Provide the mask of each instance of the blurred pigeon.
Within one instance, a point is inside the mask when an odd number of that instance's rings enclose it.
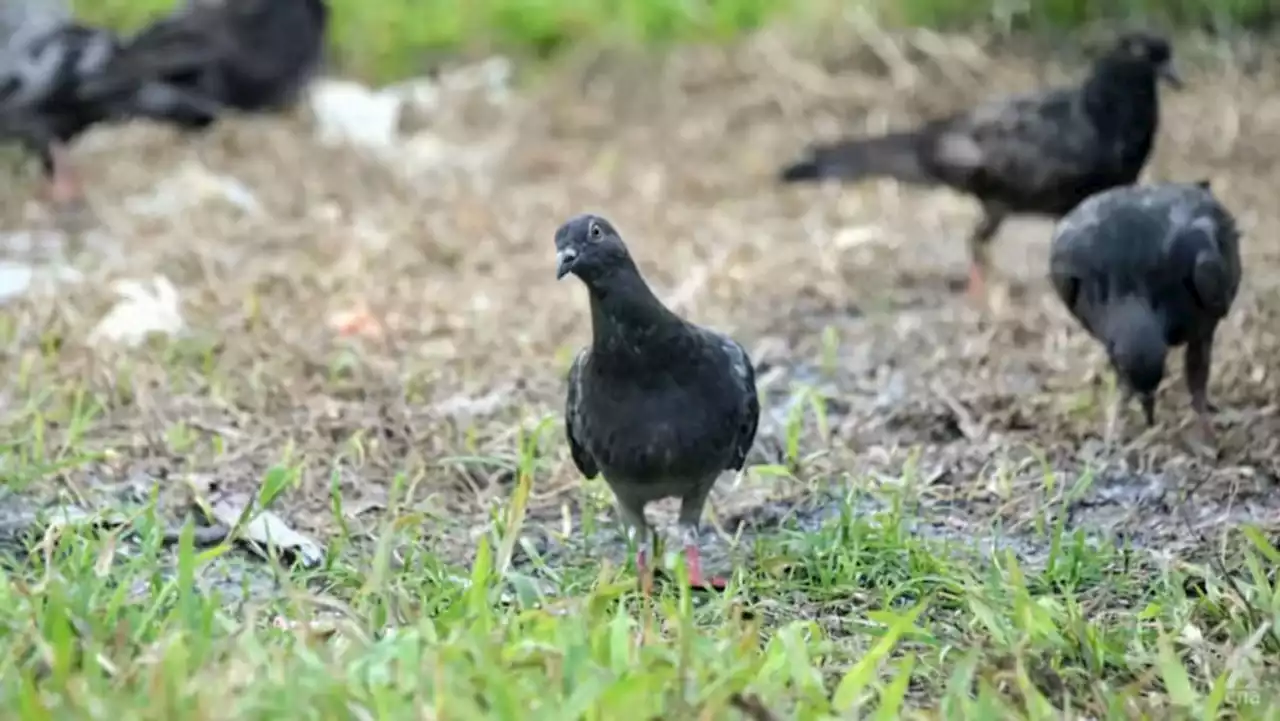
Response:
[[[265,112],[286,108],[294,102],[320,65],[330,13],[326,0],[222,0],[201,2],[193,0],[130,37],[109,65],[84,89],[87,94],[114,94],[140,80],[160,82],[186,90],[228,108],[246,112]],[[205,124],[192,124],[193,129]]]
[[[1185,343],[1185,378],[1203,435],[1212,438],[1207,391],[1214,332],[1234,301],[1241,279],[1238,231],[1231,213],[1214,197],[1207,180],[1196,183],[1168,183],[1116,188],[1091,196],[1057,223],[1051,246],[1050,277],[1060,298],[1083,327],[1103,344],[1124,389],[1124,402],[1138,395],[1148,424],[1154,424],[1154,395],[1163,377],[1168,349]],[[1108,444],[1115,438],[1119,403],[1109,409],[1107,427]]]
[[[120,47],[118,38],[110,31],[73,22],[66,5],[55,0],[6,0],[0,7],[0,137],[22,141],[40,156],[53,202],[60,204],[78,201],[82,191],[66,150],[68,142],[93,125],[111,119],[143,114],[162,119],[204,117],[217,109],[211,104],[172,88],[138,82],[120,84],[115,92],[85,96],[83,83],[109,63]]]
[[[969,293],[977,299],[985,295],[985,276],[989,268],[989,244],[1006,217],[1018,213],[1059,218],[1090,194],[1136,181],[1152,148],[1159,117],[1157,79],[1162,77],[1176,87],[1183,85],[1173,65],[1170,44],[1159,36],[1141,32],[1122,34],[1114,46],[1096,62],[1083,85],[991,100],[970,111],[931,121],[918,128],[877,137],[844,140],[812,147],[805,158],[779,171],[781,181],[790,183],[832,178],[855,180],[882,175],[918,185],[945,185],[978,198],[984,215],[967,240],[970,258]]]
[[[574,273],[588,287],[592,320],[592,343],[578,354],[569,372],[566,408],[566,431],[574,464],[587,479],[602,473],[615,495],[622,520],[638,540],[637,565],[649,591],[646,562],[652,533],[644,516],[648,502],[672,496],[682,499],[679,521],[692,586],[723,588],[725,580],[703,576],[699,553],[699,520],[709,493],[723,470],[741,470],[755,437],[760,410],[752,363],[743,347],[728,337],[685,321],[662,304],[648,288],[617,231],[605,218],[582,214],[569,220],[556,231],[557,279]]]

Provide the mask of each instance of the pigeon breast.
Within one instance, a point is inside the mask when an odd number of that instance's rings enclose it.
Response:
[[[611,353],[594,349],[582,358],[577,415],[584,421],[581,443],[603,473],[633,480],[705,477],[729,468],[740,468],[752,440],[755,418],[752,413],[755,391],[749,363],[738,344],[703,329],[685,326],[661,341],[662,348],[640,372],[635,372],[634,358],[618,358],[613,355],[633,355],[619,349]],[[645,352],[641,346],[631,350]]]

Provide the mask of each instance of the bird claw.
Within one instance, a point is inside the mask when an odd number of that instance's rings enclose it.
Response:
[[[1107,403],[1104,433],[1104,449],[1109,456],[1114,450],[1122,432],[1122,402],[1117,398],[1113,398]]]
[[[1199,412],[1202,416],[1210,414],[1217,414],[1221,412],[1221,408],[1216,402],[1205,399],[1194,405],[1199,405]]]
[[[85,203],[85,198],[82,186],[78,181],[61,175],[50,180],[45,190],[45,194],[51,205],[60,208],[77,206]]]
[[[49,149],[51,161],[51,170],[46,191],[51,202],[56,205],[72,204],[83,201],[83,187],[66,147],[60,144],[54,144]]]
[[[67,166],[67,161],[60,160],[46,186],[43,193],[52,213],[61,225],[77,228],[92,219],[92,210],[85,195],[82,183],[73,169]]]
[[[87,201],[80,199],[80,200],[58,204],[53,204],[50,210],[50,215],[58,227],[67,232],[77,233],[82,231],[97,221],[94,211]]]
[[[654,575],[651,569],[642,569],[639,574],[640,588],[642,595],[647,598],[653,596],[654,582]]]
[[[702,590],[723,591],[728,587],[728,579],[718,576],[713,576],[709,578],[695,580],[691,578],[690,583],[691,588]]]
[[[688,545],[685,550],[685,555],[690,587],[695,589],[723,591],[727,587],[728,583],[727,579],[717,576],[705,577],[702,572],[700,558],[700,553],[696,545]]]
[[[968,282],[966,288],[966,294],[971,301],[978,304],[984,304],[987,299],[987,289],[984,274],[978,265],[974,264],[969,267]]]
[[[1198,415],[1192,425],[1191,431],[1187,438],[1188,444],[1192,450],[1201,455],[1210,458],[1216,458],[1219,454],[1216,432],[1209,417],[1205,415]]]
[[[635,562],[640,582],[641,590],[642,594],[647,597],[652,596],[653,592],[654,578],[654,573],[647,561],[647,555],[646,548],[642,547],[637,550]]]

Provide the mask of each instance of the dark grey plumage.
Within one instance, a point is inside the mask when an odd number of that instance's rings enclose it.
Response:
[[[111,62],[122,46],[115,33],[75,22],[65,5],[55,0],[15,0],[5,5],[0,17],[0,137],[21,141],[39,155],[55,202],[77,201],[80,189],[65,146],[90,127],[101,122],[133,116],[146,116],[185,123],[188,119],[209,117],[217,109],[210,103],[159,83],[138,81],[116,86],[111,92],[85,93],[85,84]]]
[[[871,138],[849,139],[812,147],[805,158],[779,171],[782,182],[799,182],[830,178],[853,180],[882,175],[921,185],[944,185],[976,197],[982,205],[983,216],[969,237],[970,291],[980,295],[988,267],[989,244],[1006,217],[1019,213],[1059,218],[1092,193],[1136,181],[1152,148],[1159,118],[1157,79],[1162,77],[1181,87],[1168,42],[1159,36],[1136,32],[1122,35],[1109,51],[1096,61],[1083,85],[989,101],[970,111],[935,120],[914,129]]]
[[[1154,422],[1154,395],[1163,377],[1168,349],[1185,344],[1185,377],[1195,412],[1209,433],[1207,391],[1214,333],[1236,298],[1242,274],[1238,231],[1231,213],[1214,197],[1207,181],[1196,183],[1169,183],[1115,188],[1090,197],[1058,222],[1051,246],[1050,277],[1061,300],[1086,330],[1103,343],[1128,397],[1139,396],[1149,425]],[[1108,423],[1109,436],[1114,432],[1114,412]]]
[[[330,11],[326,0],[194,0],[150,24],[124,42],[123,48],[83,91],[90,95],[110,95],[141,82],[156,82],[179,88],[227,108],[245,112],[261,112],[281,109],[293,103],[321,64]],[[208,123],[190,125],[196,129]]]
[[[580,214],[556,230],[557,278],[574,273],[588,288],[592,321],[592,343],[577,355],[569,373],[566,407],[566,433],[575,465],[588,479],[602,473],[616,497],[623,522],[640,536],[637,563],[643,574],[651,534],[644,515],[646,504],[664,497],[682,498],[679,520],[692,584],[705,585],[697,546],[700,515],[714,483],[725,470],[741,470],[755,437],[760,411],[752,363],[742,346],[726,336],[685,321],[662,304],[645,283],[618,232],[605,218]],[[711,579],[709,585],[723,585],[720,579]]]

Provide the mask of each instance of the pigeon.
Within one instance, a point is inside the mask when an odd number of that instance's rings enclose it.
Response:
[[[1058,296],[1077,321],[1104,346],[1122,387],[1125,404],[1137,395],[1149,427],[1155,423],[1155,393],[1164,375],[1168,349],[1185,344],[1185,379],[1201,431],[1207,440],[1213,438],[1207,390],[1216,325],[1228,314],[1241,282],[1240,237],[1232,214],[1215,197],[1208,181],[1125,186],[1104,191],[1088,198],[1058,222],[1051,244],[1050,277]],[[1115,438],[1120,406],[1118,401],[1108,410],[1107,445]]]
[[[120,84],[114,92],[85,95],[83,84],[109,62],[120,49],[120,39],[111,31],[75,22],[65,5],[55,0],[7,0],[0,13],[0,137],[20,141],[40,156],[51,199],[58,206],[79,201],[82,189],[66,148],[70,142],[93,125],[101,122],[133,116],[148,116],[160,119],[204,117],[217,110],[212,104],[161,84],[136,82]]]
[[[976,197],[982,205],[982,217],[968,238],[970,296],[980,300],[985,294],[985,277],[989,268],[989,245],[1007,216],[1016,214],[1046,216],[1056,220],[1094,192],[1135,182],[1152,150],[1159,117],[1157,82],[1161,77],[1178,89],[1183,85],[1174,65],[1170,43],[1161,36],[1139,31],[1124,33],[1096,63],[1082,85],[991,100],[971,110],[931,121],[917,128],[876,137],[843,140],[811,147],[806,157],[780,170],[779,179],[786,184],[832,178],[854,181],[879,175],[922,186],[943,185]]]
[[[252,113],[282,110],[295,102],[321,64],[330,11],[326,0],[191,0],[167,16],[158,19],[125,41],[119,54],[85,86],[84,93],[112,95],[140,81],[152,81],[179,88],[233,110]],[[205,127],[207,123],[191,123],[190,130]]]
[[[577,355],[569,372],[565,416],[566,434],[574,464],[586,479],[602,474],[616,497],[619,513],[630,534],[638,534],[636,563],[647,593],[652,589],[647,564],[652,532],[644,516],[647,503],[666,497],[681,498],[679,521],[691,586],[723,588],[726,580],[703,576],[699,552],[699,521],[710,491],[722,472],[741,470],[756,435],[760,410],[753,365],[745,349],[731,338],[682,319],[663,304],[648,287],[617,230],[607,219],[586,213],[568,220],[555,234],[558,280],[572,273],[588,288],[592,322],[592,343]]]

